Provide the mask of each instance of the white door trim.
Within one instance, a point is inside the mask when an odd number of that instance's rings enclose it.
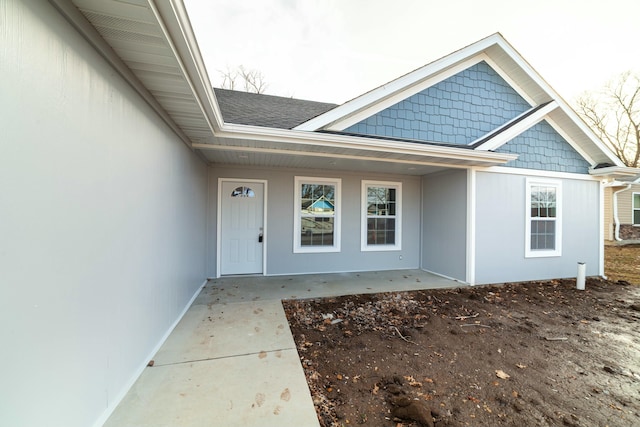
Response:
[[[266,268],[268,235],[267,228],[267,208],[268,192],[267,188],[268,180],[233,178],[218,178],[217,199],[216,224],[216,278],[221,277],[221,235],[220,231],[222,226],[222,186],[224,182],[251,182],[263,184],[264,191],[263,204],[263,257],[262,276],[267,274]]]

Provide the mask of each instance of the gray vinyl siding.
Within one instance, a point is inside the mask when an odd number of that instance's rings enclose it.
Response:
[[[465,145],[470,143],[528,110],[531,106],[495,71],[484,60],[467,69],[397,103],[346,129],[344,131],[358,134],[384,136],[442,143]]]
[[[275,275],[389,270],[396,269],[411,269],[419,267],[420,239],[420,177],[387,175],[370,173],[330,172],[318,170],[306,170],[228,167],[215,165],[210,168],[209,178],[210,198],[209,204],[208,263],[208,272],[211,277],[216,277],[216,226],[218,178],[259,179],[267,181],[267,226],[265,238],[267,254],[266,275]],[[342,179],[341,188],[341,216],[341,251],[334,253],[293,253],[294,206],[294,176]],[[361,252],[361,188],[363,180],[393,181],[402,183],[402,250]]]
[[[426,270],[461,280],[466,282],[466,249],[467,219],[467,170],[456,170],[440,174],[423,177],[423,221],[422,240],[423,249],[421,261],[421,267]]]
[[[593,181],[562,179],[562,255],[557,257],[525,258],[525,204],[526,176],[483,172],[478,172],[476,182],[476,284],[511,282],[571,277],[575,277],[578,262],[585,262],[587,266],[587,275],[599,275],[600,224],[599,215],[599,182]]]
[[[545,119],[516,137],[496,150],[496,152],[517,154],[518,158],[509,162],[504,166],[510,167],[549,171],[587,174],[591,166]]]

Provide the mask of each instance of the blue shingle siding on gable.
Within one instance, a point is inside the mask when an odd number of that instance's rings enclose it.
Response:
[[[494,151],[501,153],[510,153],[519,155],[518,159],[505,164],[510,167],[561,172],[587,174],[590,167],[589,163],[559,134],[544,120]]]
[[[483,61],[404,100],[344,130],[349,133],[392,137],[451,144],[468,144],[498,127],[531,108],[529,104],[485,62]]]

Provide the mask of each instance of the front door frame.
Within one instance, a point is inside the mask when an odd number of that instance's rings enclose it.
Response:
[[[217,278],[221,277],[221,232],[220,232],[222,225],[222,186],[224,182],[255,183],[262,183],[264,192],[263,195],[263,229],[262,272],[261,276],[266,276],[267,246],[268,237],[267,230],[267,211],[268,189],[268,181],[259,179],[225,178],[218,178],[217,203],[216,228],[216,276]],[[260,275],[259,273],[255,275]]]

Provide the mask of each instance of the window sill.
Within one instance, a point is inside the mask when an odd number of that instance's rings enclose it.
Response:
[[[376,245],[374,246],[365,246],[361,247],[361,251],[364,252],[373,252],[394,251],[400,251],[403,249],[399,246],[393,245]]]
[[[525,254],[525,258],[537,258],[554,257],[558,257],[562,256],[562,255],[561,251],[555,250],[553,251],[526,251]]]
[[[293,250],[294,253],[337,253],[341,252],[340,248],[338,247],[304,247],[295,247]]]

